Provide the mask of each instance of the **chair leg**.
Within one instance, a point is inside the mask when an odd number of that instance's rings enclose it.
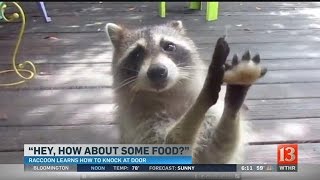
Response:
[[[166,15],[166,2],[160,2],[159,13],[160,17],[164,18]]]
[[[6,5],[3,3],[5,2],[0,2],[0,16],[0,20],[3,19],[2,14],[3,14],[2,9],[1,7]]]
[[[207,9],[206,16],[206,20],[209,21],[217,20],[218,18],[219,5],[218,2],[207,2]]]
[[[42,13],[44,17],[46,22],[49,23],[47,22],[51,22],[51,17],[48,16],[44,2],[38,2],[39,5]]]
[[[200,2],[190,2],[189,5],[189,9],[201,10],[202,8],[202,3]]]

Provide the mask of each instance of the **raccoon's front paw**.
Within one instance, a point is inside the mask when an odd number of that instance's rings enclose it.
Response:
[[[267,69],[261,66],[260,63],[260,56],[259,54],[255,55],[251,60],[250,52],[246,51],[243,55],[241,61],[238,60],[238,56],[236,55],[235,54],[232,60],[232,65],[230,65],[226,64],[226,70],[225,72],[223,81],[228,84],[249,85],[253,84],[254,82],[265,75],[267,71]]]
[[[217,40],[216,44],[212,58],[211,64],[209,66],[209,70],[207,76],[206,82],[206,86],[210,89],[211,92],[223,83],[223,78],[225,70],[225,63],[230,50],[227,42],[226,42],[224,37],[222,37]]]
[[[217,41],[216,44],[211,64],[210,63],[211,68],[223,68],[224,65],[226,61],[227,57],[229,54],[230,50],[229,46],[224,37],[220,37]]]
[[[221,89],[221,86],[223,82],[223,79],[225,71],[225,63],[230,50],[227,42],[226,42],[224,37],[222,37],[217,40],[212,58],[211,65],[210,63],[209,68],[205,83],[201,93],[200,97],[203,101],[209,107],[213,105],[217,102],[219,93]]]

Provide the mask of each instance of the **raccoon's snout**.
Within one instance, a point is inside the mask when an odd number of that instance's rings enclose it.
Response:
[[[147,75],[150,80],[151,81],[155,83],[157,83],[162,82],[166,80],[168,76],[168,71],[167,67],[161,64],[153,64],[148,68]]]

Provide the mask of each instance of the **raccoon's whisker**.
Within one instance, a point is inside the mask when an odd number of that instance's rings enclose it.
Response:
[[[177,84],[180,86],[183,85],[182,81],[180,80],[178,82],[177,80]]]
[[[134,92],[133,95],[130,101],[130,105],[131,105],[135,98],[138,91],[137,90],[137,86],[134,85],[132,89],[136,89],[134,90],[135,94]]]
[[[130,106],[134,100],[134,99],[136,95],[136,93],[134,93],[130,101]]]
[[[137,77],[135,76],[131,77],[130,77],[122,81],[119,86],[120,86],[128,81],[129,81],[133,79]]]
[[[180,67],[178,66],[179,69],[191,69],[191,67]]]
[[[188,63],[182,62],[182,63],[178,63],[176,66],[178,67],[188,67],[188,66],[183,66],[183,65],[186,65]],[[182,65],[182,66],[181,66]]]
[[[194,78],[192,76],[188,74],[183,74],[182,72],[181,77],[182,79],[186,79],[191,80]]]
[[[134,82],[136,79],[133,79],[125,83],[121,86],[115,89],[116,91]]]
[[[132,104],[135,98],[139,92],[139,86],[136,84],[134,84],[131,89],[132,92],[133,90],[133,94],[130,100],[130,106]]]
[[[178,67],[179,69],[184,70],[197,69],[203,69],[205,68],[193,67]]]
[[[135,92],[135,95],[137,93],[139,89],[137,85],[136,84],[132,86],[131,91]]]
[[[119,68],[122,69],[123,69],[135,72],[140,72],[138,71],[137,70],[124,67]]]
[[[194,70],[204,70],[207,68],[203,68],[188,66],[190,67],[179,67],[179,69],[184,70],[191,70],[189,69]]]
[[[132,78],[127,78],[129,79],[125,80],[126,82],[121,83],[120,86],[119,86],[113,89],[116,91],[128,85],[136,80],[136,77],[130,77]]]
[[[180,69],[180,74],[185,75],[189,75],[190,74],[190,70],[189,72],[190,69]]]
[[[184,76],[185,75],[189,75],[189,72],[185,71],[186,72],[182,71],[181,70],[180,75]]]
[[[193,79],[190,77],[184,76],[186,77],[182,77],[182,79],[191,80]]]
[[[190,73],[190,71],[186,70],[182,70],[181,69],[180,74],[185,75],[191,74]]]

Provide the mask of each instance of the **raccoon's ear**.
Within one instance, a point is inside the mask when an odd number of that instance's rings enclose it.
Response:
[[[169,25],[175,29],[179,32],[183,34],[185,33],[185,31],[182,21],[178,20],[173,20],[175,21],[171,21],[170,20]]]
[[[106,32],[108,37],[113,45],[114,46],[118,45],[119,41],[121,38],[123,34],[123,28],[113,23],[107,23],[105,27]]]

